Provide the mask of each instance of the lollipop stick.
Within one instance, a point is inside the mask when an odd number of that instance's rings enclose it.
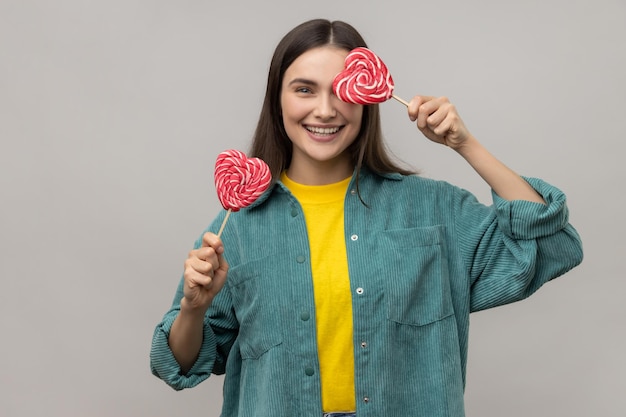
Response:
[[[224,229],[228,219],[232,211],[232,209],[229,209],[227,212],[225,217],[222,223],[218,233],[217,236],[220,237]]]
[[[403,104],[407,107],[409,106],[409,103],[403,99],[395,95],[392,95],[392,99],[393,98]]]

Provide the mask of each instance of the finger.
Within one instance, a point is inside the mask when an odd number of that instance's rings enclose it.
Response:
[[[201,248],[191,251],[189,255],[189,258],[195,257],[201,260],[215,264],[218,264],[219,262],[218,254],[214,248],[210,247],[201,247]]]
[[[434,110],[431,101],[424,103],[420,105],[416,121],[419,129],[422,130],[426,129],[428,126],[427,120]]]
[[[209,288],[212,282],[212,277],[208,276],[197,271],[193,267],[189,267],[185,269],[184,276],[185,283],[188,288],[192,289],[198,287],[205,288]]]
[[[444,121],[435,127],[432,128],[433,133],[440,139],[441,143],[448,145],[447,139],[451,129],[452,125],[449,119],[446,118]]]
[[[420,106],[424,103],[433,99],[433,97],[416,95],[411,99],[407,108],[409,117],[411,121],[416,121],[418,117],[419,113]]]
[[[418,110],[419,112],[417,122],[419,128],[424,129],[429,126],[429,118],[435,113],[439,110],[442,104],[443,100],[440,98],[429,97],[429,100],[423,102],[420,106]]]
[[[444,102],[433,112],[428,116],[426,121],[428,126],[436,132],[438,127],[448,118],[454,113],[454,109],[452,105]]]
[[[425,116],[427,114],[425,122],[427,126],[433,127],[438,125],[447,117],[448,113],[455,110],[453,105],[449,101],[446,97],[440,97],[429,101],[425,103],[421,106],[420,110]]]
[[[419,110],[419,106],[423,103],[423,97],[418,95],[416,95],[409,101],[409,105],[407,107],[408,114],[411,121],[414,122],[417,118]]]
[[[221,239],[215,234],[211,232],[207,232],[203,235],[202,242],[202,247],[210,247],[214,249],[215,249],[215,251],[219,253],[223,252],[223,244]]]
[[[229,265],[226,259],[223,254],[218,254],[218,263],[215,271],[220,273],[226,274],[229,268]]]
[[[225,258],[220,254],[219,261],[219,268],[215,269],[214,274],[212,278],[211,291],[215,294],[221,291],[221,290],[225,284],[227,279],[227,275],[229,266]]]
[[[454,108],[451,104],[451,110],[447,114],[444,120],[440,124],[437,129],[438,133],[444,135],[456,138],[463,129],[463,123],[458,114]]]
[[[188,259],[185,266],[191,268],[195,271],[201,274],[211,277],[214,273],[216,269],[217,260],[213,262],[206,261],[196,257],[193,257]]]

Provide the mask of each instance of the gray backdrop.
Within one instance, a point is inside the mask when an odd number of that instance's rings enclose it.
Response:
[[[0,0],[0,181],[1,185],[0,286],[0,416],[219,416],[222,378],[216,377],[191,390],[176,393],[149,373],[148,355],[153,328],[169,306],[189,248],[220,208],[213,185],[213,163],[218,152],[230,148],[246,149],[258,116],[271,52],[284,33],[299,22],[316,17],[343,19],[355,25],[392,70],[398,95],[407,99],[418,93],[450,96],[470,129],[489,149],[521,174],[545,178],[567,192],[573,222],[583,236],[586,258],[582,265],[523,302],[473,315],[466,399],[468,416],[626,416],[624,271],[624,117],[626,89],[626,6],[624,0],[567,1],[352,1],[321,0],[299,4],[290,0],[229,2],[141,0]],[[445,179],[475,192],[482,201],[489,202],[489,191],[459,156],[420,137],[401,104],[391,101],[382,105],[384,129],[391,149],[429,177]]]

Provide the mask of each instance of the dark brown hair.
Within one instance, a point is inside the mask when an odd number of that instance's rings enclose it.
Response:
[[[292,155],[292,144],[284,128],[280,105],[281,88],[285,71],[300,55],[314,48],[326,45],[332,45],[349,51],[357,47],[367,47],[363,37],[350,25],[341,21],[331,21],[323,19],[315,19],[300,24],[285,35],[276,47],[270,66],[265,97],[250,151],[250,156],[262,158],[269,166],[274,180],[278,179],[282,171],[289,167]],[[364,106],[361,126],[359,134],[348,150],[351,154],[353,164],[357,169],[357,181],[360,168],[364,165],[376,173],[389,173],[396,172],[410,175],[413,171],[401,168],[393,162],[384,144],[380,121],[380,116],[378,104]]]

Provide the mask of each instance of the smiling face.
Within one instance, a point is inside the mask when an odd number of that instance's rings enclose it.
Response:
[[[336,182],[346,178],[352,174],[353,167],[351,158],[347,150],[359,134],[364,106],[342,102],[333,92],[332,84],[336,75],[343,70],[345,58],[349,51],[331,46],[324,46],[311,49],[299,56],[287,69],[283,78],[280,98],[284,128],[293,145],[291,163],[288,169],[288,175],[293,181],[312,185]]]

